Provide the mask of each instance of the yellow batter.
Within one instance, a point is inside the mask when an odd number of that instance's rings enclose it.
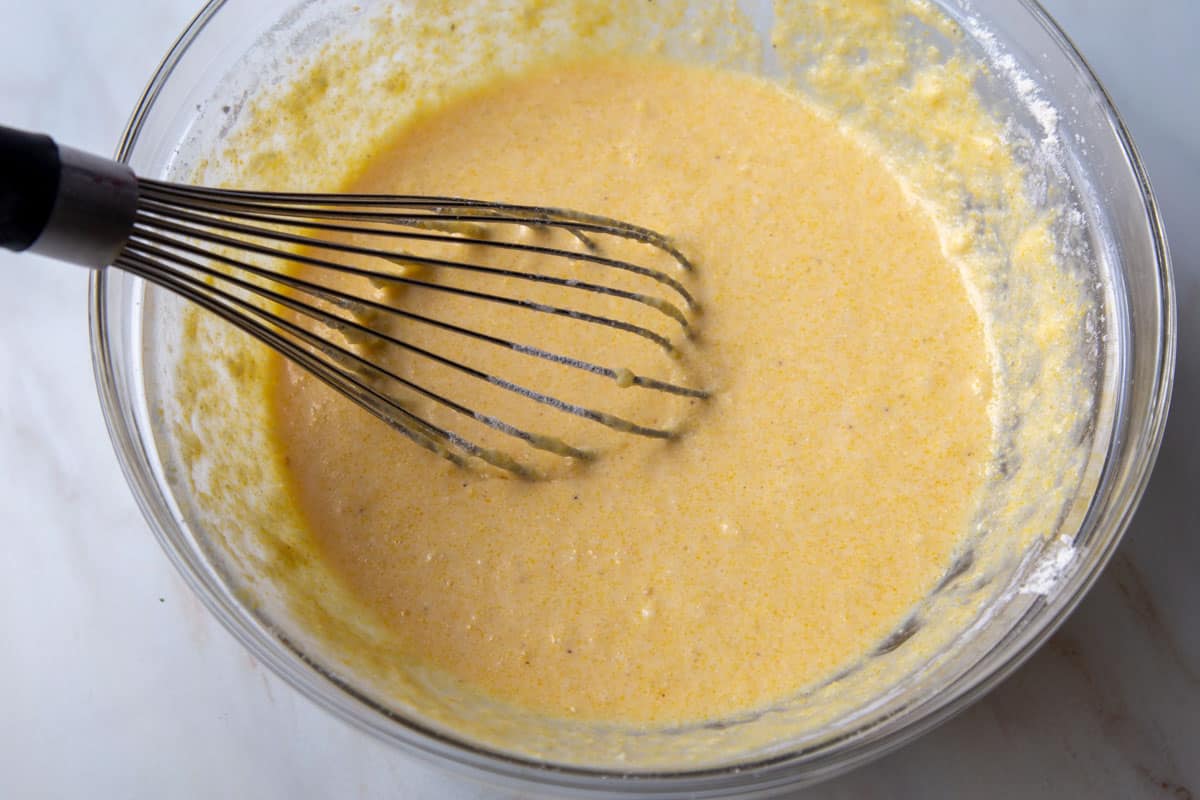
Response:
[[[412,445],[282,360],[273,392],[277,441],[320,555],[397,636],[411,657],[490,695],[550,715],[638,723],[661,723],[721,717],[783,699],[857,661],[893,631],[945,571],[973,516],[993,446],[987,407],[993,387],[983,332],[956,267],[942,254],[934,221],[904,195],[890,171],[792,94],[751,77],[655,62],[590,60],[502,81],[417,119],[352,175],[344,191],[444,194],[556,205],[601,213],[670,233],[700,266],[695,286],[705,307],[693,377],[717,391],[704,407],[663,412],[689,421],[689,433],[678,443],[625,442],[592,465],[534,483],[476,475]],[[503,312],[476,307],[479,324],[504,324]],[[625,344],[610,335],[605,355],[620,362]]]

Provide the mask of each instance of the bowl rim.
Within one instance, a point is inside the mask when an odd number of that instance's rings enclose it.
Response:
[[[1058,629],[1102,573],[1122,539],[1146,489],[1163,437],[1169,408],[1176,357],[1177,311],[1173,273],[1164,225],[1143,161],[1118,110],[1094,70],[1039,0],[1020,0],[1020,4],[1050,37],[1096,94],[1136,183],[1152,241],[1157,271],[1157,350],[1145,423],[1139,434],[1145,446],[1129,462],[1124,504],[1109,524],[1110,533],[1088,571],[1080,570],[1069,592],[1055,599],[1057,607],[1034,627],[997,646],[1003,656],[987,671],[972,665],[936,695],[912,706],[914,714],[905,726],[894,730],[868,730],[837,752],[792,751],[746,763],[678,772],[622,772],[546,763],[489,749],[439,732],[375,704],[368,697],[308,659],[300,649],[268,629],[265,623],[213,586],[199,563],[176,547],[165,525],[163,489],[139,460],[139,435],[127,422],[111,352],[107,270],[95,270],[89,282],[89,330],[94,376],[105,423],[121,468],[144,517],[172,563],[204,605],[243,646],[301,694],[361,731],[435,764],[451,763],[478,778],[506,778],[514,785],[556,789],[574,794],[634,789],[657,796],[687,793],[690,797],[726,795],[730,790],[764,792],[782,787],[808,785],[845,772],[896,749],[951,719],[1011,675]],[[121,163],[129,161],[148,115],[179,62],[228,0],[209,0],[176,39],[150,78],[123,132],[115,156]],[[396,723],[411,736],[397,736]],[[330,683],[342,694],[330,692]]]

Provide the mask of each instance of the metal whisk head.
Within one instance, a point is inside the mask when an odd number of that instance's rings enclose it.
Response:
[[[595,453],[549,431],[540,431],[441,392],[435,383],[390,367],[382,355],[389,349],[445,367],[516,396],[623,433],[670,440],[678,432],[674,428],[649,425],[505,377],[497,371],[429,347],[390,326],[400,319],[470,343],[491,345],[642,390],[700,399],[708,395],[704,390],[540,346],[536,329],[521,339],[497,336],[471,320],[422,311],[422,301],[403,302],[394,289],[405,288],[560,318],[640,338],[667,357],[678,353],[674,338],[690,336],[697,301],[677,278],[659,269],[608,257],[598,240],[615,238],[643,243],[668,255],[679,270],[692,270],[688,260],[661,235],[630,224],[569,211],[450,198],[352,196],[314,196],[206,190],[142,180],[132,234],[113,265],[185,296],[267,343],[422,446],[463,465],[472,457],[519,476],[533,476],[533,470],[508,450],[484,444],[424,416],[412,402],[416,396],[540,450],[564,457],[589,460]],[[602,295],[647,308],[660,324],[588,311],[577,294]],[[542,289],[541,294],[480,290],[435,276],[448,270]],[[570,276],[580,263],[641,278],[653,288],[641,291]],[[519,236],[533,229],[564,231],[576,240],[573,248],[513,239],[514,229]],[[495,265],[497,252],[535,255],[538,272]],[[555,290],[561,302],[546,301],[546,287]]]
[[[617,220],[565,210],[441,197],[283,194],[209,189],[138,179],[127,166],[59,146],[46,137],[0,127],[0,247],[37,252],[96,268],[111,264],[193,301],[253,335],[416,442],[461,464],[485,464],[525,478],[545,473],[538,463],[587,460],[607,445],[593,436],[599,430],[667,440],[676,436],[689,408],[705,398],[681,356],[693,335],[697,303],[686,285],[693,267],[664,235]],[[674,405],[646,402],[650,398],[668,398]]]

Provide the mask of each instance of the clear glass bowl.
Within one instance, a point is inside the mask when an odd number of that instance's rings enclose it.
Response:
[[[526,789],[537,787],[572,794],[700,797],[749,796],[817,782],[870,760],[910,740],[957,713],[1008,675],[1048,638],[1091,586],[1116,548],[1146,485],[1164,428],[1175,354],[1175,307],[1169,259],[1162,226],[1143,166],[1115,108],[1078,51],[1036,2],[944,0],[941,4],[953,15],[975,15],[1037,83],[1042,96],[1057,110],[1071,178],[1093,235],[1093,247],[1110,280],[1108,373],[1112,387],[1111,432],[1100,446],[1103,467],[1096,492],[1071,539],[1070,559],[1055,565],[1048,588],[1011,615],[997,615],[984,649],[967,648],[884,704],[797,747],[757,760],[694,771],[609,772],[527,759],[483,747],[405,716],[329,669],[239,594],[206,543],[206,534],[182,510],[155,439],[153,415],[147,395],[146,287],[138,280],[112,270],[97,272],[91,285],[91,335],[96,378],[111,437],[126,476],[145,515],[171,560],[214,615],[259,659],[317,703],[377,737],[435,762]],[[288,0],[211,0],[177,41],[150,82],[128,126],[116,156],[146,176],[163,176],[217,83],[255,42],[295,22],[297,13]]]

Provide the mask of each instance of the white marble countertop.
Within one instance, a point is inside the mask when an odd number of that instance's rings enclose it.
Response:
[[[10,291],[0,292],[0,682],[0,797],[314,797],[493,798],[494,793],[409,760],[321,711],[259,665],[202,608],[162,554],[121,476],[104,428],[90,370],[84,270],[2,253],[0,266]],[[1166,219],[1178,282],[1181,348],[1171,421],[1153,481],[1118,555],[1084,603],[1051,642],[1001,687],[961,716],[895,754],[797,798],[1054,797],[1191,799],[1200,786],[1200,359],[1200,47],[1200,8],[1189,0],[1047,0],[1047,4],[1107,84],[1143,153]],[[149,74],[199,4],[197,0],[40,0],[0,0],[0,122],[53,132],[64,144],[109,154]]]

